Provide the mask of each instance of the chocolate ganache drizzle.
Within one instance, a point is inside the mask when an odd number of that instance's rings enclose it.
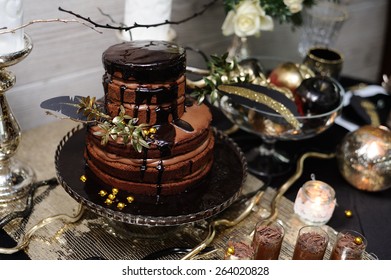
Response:
[[[111,75],[115,75],[119,74],[121,79],[128,80],[135,80],[141,83],[162,82],[174,81],[185,72],[186,68],[185,64],[186,56],[185,50],[181,47],[171,43],[162,41],[133,41],[115,45],[106,50],[102,57],[103,63],[106,71]]]

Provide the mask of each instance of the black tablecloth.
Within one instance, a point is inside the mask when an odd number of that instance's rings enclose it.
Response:
[[[328,225],[339,231],[343,229],[352,229],[362,233],[368,240],[367,252],[375,254],[380,259],[391,259],[391,247],[388,240],[391,236],[391,189],[382,192],[372,193],[361,191],[349,185],[338,171],[336,158],[327,160],[314,158],[305,159],[303,174],[289,189],[284,195],[293,202],[299,189],[306,181],[311,180],[311,174],[315,175],[317,180],[324,181],[334,188],[336,195],[337,205],[333,215]],[[326,152],[326,153],[335,151],[336,146],[347,132],[344,128],[335,125],[322,134],[311,139],[298,141],[277,142],[276,146],[276,150],[280,149],[288,153],[293,159],[297,159],[302,154],[309,151]],[[232,136],[242,148],[245,151],[254,145],[261,144],[261,140],[259,138],[241,131],[239,131],[232,135]],[[284,175],[272,178],[259,177],[266,182],[269,182],[270,186],[278,188],[293,174],[295,168],[295,164],[291,171]],[[351,210],[354,215],[348,219],[345,215],[345,210]]]
[[[333,215],[328,225],[339,231],[343,229],[350,229],[358,231],[364,234],[368,241],[367,251],[374,254],[380,259],[384,259],[391,260],[391,247],[388,240],[391,236],[391,189],[382,192],[372,193],[357,190],[346,182],[337,169],[336,159],[325,160],[321,159],[310,158],[305,161],[304,166],[304,171],[302,175],[287,192],[285,196],[293,202],[300,187],[311,178],[311,174],[315,174],[317,180],[325,181],[334,188],[336,192],[337,206]],[[302,154],[308,151],[315,151],[327,153],[335,151],[336,147],[348,131],[338,125],[334,125],[323,133],[311,139],[296,141],[285,141],[277,142],[276,148],[284,150],[291,158],[296,159]],[[230,136],[240,145],[244,152],[245,151],[257,145],[261,144],[261,138],[240,130]],[[286,175],[273,178],[261,178],[273,187],[277,188],[282,185],[285,181],[294,172],[295,166]],[[10,247],[16,245],[14,241],[6,234],[4,230],[0,229],[0,247]],[[221,113],[214,108],[214,125],[218,127],[224,127],[228,122]],[[12,255],[4,255],[0,254],[0,259],[28,259],[28,256],[23,252],[19,252]],[[351,79],[345,79],[340,82],[346,87],[358,82]],[[348,219],[345,215],[345,210],[351,210],[354,215]]]
[[[327,224],[338,231],[345,229],[355,230],[362,233],[368,240],[367,252],[375,254],[380,259],[391,260],[391,246],[388,240],[391,236],[391,189],[384,191],[375,193],[360,191],[349,184],[342,176],[337,167],[337,162],[336,158],[327,160],[314,158],[305,159],[303,174],[289,189],[284,195],[293,202],[299,189],[306,181],[311,180],[311,174],[315,175],[317,180],[324,181],[333,187],[336,193],[337,206],[331,219]],[[275,149],[284,151],[294,162],[303,154],[310,151],[329,153],[335,152],[336,148],[348,131],[337,124],[335,124],[323,133],[315,137],[309,139],[296,141],[280,141],[276,143]],[[262,143],[261,137],[239,130],[230,136],[237,142],[244,152]],[[293,165],[291,170],[286,174],[276,177],[259,177],[272,186],[278,189],[295,171],[296,165]],[[219,112],[214,110],[215,120],[215,125],[225,127],[229,126],[224,116]],[[346,77],[341,80],[341,84],[346,88],[356,84],[360,81]],[[354,215],[348,219],[345,215],[345,210],[351,210]],[[391,96],[384,96],[389,104],[391,100]],[[347,107],[347,111],[351,109]]]

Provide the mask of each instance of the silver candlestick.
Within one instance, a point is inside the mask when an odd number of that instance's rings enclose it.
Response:
[[[19,145],[21,137],[21,129],[6,100],[5,92],[11,88],[16,83],[16,76],[6,68],[22,61],[31,52],[33,45],[29,36],[24,34],[24,48],[19,51],[7,54],[0,54],[0,203],[6,203],[24,197],[28,192],[35,178],[35,174],[31,168],[13,158]]]

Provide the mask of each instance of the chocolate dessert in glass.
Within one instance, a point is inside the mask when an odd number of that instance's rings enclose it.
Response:
[[[254,259],[259,260],[278,260],[285,232],[283,227],[280,223],[276,222],[270,222],[262,221],[256,224],[253,238],[253,242],[252,244],[255,252]]]
[[[300,229],[298,235],[293,255],[292,260],[323,260],[324,255],[326,251],[329,239],[328,234],[324,230],[319,227],[315,226],[305,226]]]
[[[228,240],[224,256],[224,260],[253,260],[254,258],[254,251],[252,246],[251,245],[251,241],[249,238],[245,237],[233,236]]]
[[[351,230],[344,230],[338,233],[336,242],[331,253],[330,260],[361,260],[363,253],[365,250],[367,245],[367,241],[365,237],[361,234],[355,231]]]

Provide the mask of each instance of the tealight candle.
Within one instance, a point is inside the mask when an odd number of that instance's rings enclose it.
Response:
[[[335,196],[335,192],[333,188],[327,184],[321,181],[316,180],[312,180],[307,182],[299,189],[294,205],[294,212],[298,215],[301,220],[307,224],[314,225],[322,225],[327,223],[330,219],[333,213],[335,207],[336,201]]]
[[[13,29],[21,26],[23,18],[23,0],[0,0],[0,31],[4,31],[4,28],[9,29]],[[13,32],[8,33],[0,34],[0,55],[4,55],[19,51],[24,48],[24,37],[23,31],[24,30],[20,29]]]

